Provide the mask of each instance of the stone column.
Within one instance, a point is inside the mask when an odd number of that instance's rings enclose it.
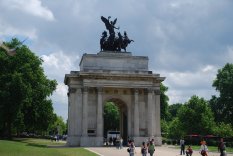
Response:
[[[153,122],[152,124],[153,120],[153,116],[152,118],[153,112],[152,113],[153,109],[152,111],[153,97],[153,92],[152,88],[149,88],[148,91],[148,99],[147,103],[148,101],[147,105],[148,103],[147,112],[147,123],[148,137],[153,137]]]
[[[68,135],[69,135],[71,131],[70,126],[71,112],[71,104],[70,93],[69,90],[67,94],[68,98],[68,128],[67,126],[68,130]]]
[[[123,134],[123,113],[124,112],[120,111],[120,131],[121,137]]]
[[[83,90],[83,105],[82,120],[82,136],[86,137],[88,134],[87,135],[88,121],[88,111],[87,113],[88,109],[88,87],[84,87]]]
[[[82,125],[81,127],[82,123],[82,107],[83,99],[82,101],[83,96],[82,94],[82,90],[81,88],[77,88],[77,90],[75,96],[76,96],[75,101],[76,108],[75,109],[75,117],[76,121],[75,126],[76,128],[75,132],[76,132],[75,134],[80,137],[82,134]]]
[[[98,94],[97,92],[98,96],[97,111],[97,137],[103,137],[103,103],[102,98],[103,88],[97,88]]]
[[[68,97],[69,95],[68,99],[69,103],[68,112],[69,110],[68,116],[69,114],[68,119],[68,134],[69,136],[73,136],[75,132],[74,131],[75,127],[74,123],[74,119],[75,109],[74,110],[75,104],[75,96],[76,88],[71,87],[69,88]]]
[[[155,112],[155,133],[154,131],[155,138],[154,136],[155,141],[155,145],[162,145],[161,129],[160,122],[160,90],[158,89],[159,90],[155,90],[155,110],[154,108]]]
[[[134,92],[134,137],[139,137],[139,109],[138,94],[138,89],[135,89]]]
[[[77,127],[76,123],[75,114],[76,108],[75,110],[76,106],[75,99],[76,90],[77,90],[74,86],[70,86],[69,88],[68,97],[69,106],[68,109],[69,113],[68,111],[68,132],[67,145],[71,146],[75,146],[79,145],[79,142],[76,135],[76,125]]]
[[[131,137],[133,132],[132,131],[132,112],[133,114],[132,109],[132,103],[130,103],[127,110],[127,117],[128,129],[127,133],[128,131],[128,136]]]
[[[160,137],[161,136],[161,132],[160,119],[160,90],[155,90],[155,135],[156,137]]]

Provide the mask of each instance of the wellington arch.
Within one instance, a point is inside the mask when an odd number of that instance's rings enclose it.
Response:
[[[111,101],[118,105],[121,113],[120,118],[120,130],[122,137],[129,137],[133,139],[136,146],[141,145],[141,142],[153,138],[156,145],[161,145],[160,108],[160,83],[166,78],[154,73],[148,69],[148,62],[149,60],[147,56],[134,56],[129,52],[102,51],[96,54],[83,54],[80,64],[80,71],[71,71],[70,74],[66,74],[64,82],[68,87],[68,131],[67,146],[103,146],[104,134],[104,125],[103,114],[103,107],[106,102]]]

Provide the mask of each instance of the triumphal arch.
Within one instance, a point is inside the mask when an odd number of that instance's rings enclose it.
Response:
[[[120,108],[120,131],[121,135],[124,139],[128,138],[132,138],[137,146],[141,145],[141,142],[153,138],[156,145],[161,145],[160,109],[160,84],[165,78],[148,70],[148,62],[149,60],[147,56],[133,56],[131,52],[121,52],[122,44],[119,50],[106,44],[110,43],[102,43],[100,52],[96,54],[83,54],[80,63],[80,71],[71,71],[70,74],[66,74],[64,82],[68,87],[68,131],[67,146],[103,146],[104,138],[104,123],[103,116],[103,107],[106,102],[113,102]],[[107,22],[105,18],[101,20]],[[110,38],[112,32],[109,31]],[[115,38],[112,42],[116,42]]]

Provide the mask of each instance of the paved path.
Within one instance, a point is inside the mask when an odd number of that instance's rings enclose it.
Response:
[[[85,148],[100,155],[101,156],[129,156],[128,152],[127,154],[127,149],[125,146],[124,148],[120,150],[115,148],[116,147],[92,147],[88,148]],[[179,154],[180,150],[173,147],[165,146],[160,146],[162,147],[157,147],[155,148],[155,152],[154,156],[180,156]],[[136,150],[136,156],[141,156],[140,151],[140,147],[137,147]],[[208,152],[208,156],[218,156],[221,154],[217,153],[214,153],[210,152],[209,154]],[[198,151],[194,151],[193,155],[191,156],[201,156]],[[227,156],[233,156],[233,154],[227,154]],[[149,156],[149,154],[147,155]]]

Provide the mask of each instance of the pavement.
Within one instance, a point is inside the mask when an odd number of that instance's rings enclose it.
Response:
[[[99,155],[100,156],[129,156],[128,152],[127,151],[127,147],[125,147],[122,149],[118,149],[114,147],[88,147],[86,149],[95,153]],[[180,156],[180,149],[174,148],[176,147],[168,146],[161,146],[157,147],[156,145],[154,156]],[[210,152],[209,151],[208,156],[220,156],[220,153],[214,152]],[[140,149],[141,149],[140,147],[136,147],[136,152],[135,156],[141,156]],[[192,156],[202,156],[199,153],[199,151],[194,151]],[[227,154],[227,156],[233,156],[232,152],[231,154]],[[149,156],[149,154],[147,155]]]

